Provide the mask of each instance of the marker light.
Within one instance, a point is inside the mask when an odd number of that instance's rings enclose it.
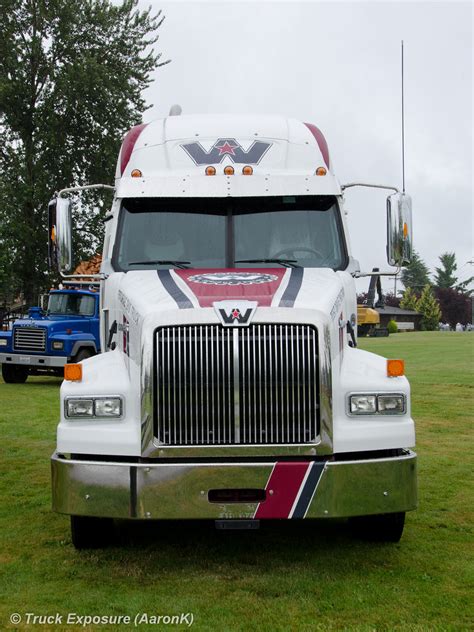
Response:
[[[53,226],[51,230],[51,240],[53,243],[56,242],[56,233],[55,226]]]
[[[315,172],[315,175],[320,176],[324,176],[328,173],[327,172],[326,168],[322,167],[318,167]]]
[[[234,175],[234,167],[230,166],[232,165],[227,165],[224,169],[224,174],[227,175]]]
[[[82,366],[79,362],[78,364],[66,364],[64,367],[64,376],[65,380],[72,381],[82,381]]]
[[[242,170],[243,175],[252,175],[253,173],[253,168],[249,165],[245,166],[244,166]]]
[[[209,176],[217,175],[216,174],[216,168],[213,166],[207,166],[205,170],[205,174]]]
[[[406,222],[404,222],[403,227],[403,235],[404,239],[407,239],[408,235],[408,226]]]
[[[142,172],[138,169],[133,169],[131,173],[131,177],[134,178],[138,178],[142,177]]]
[[[398,359],[387,359],[387,377],[397,377],[405,375],[404,360]]]

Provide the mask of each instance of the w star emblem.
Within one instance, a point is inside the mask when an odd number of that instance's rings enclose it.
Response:
[[[227,157],[234,163],[243,164],[258,164],[269,149],[273,143],[261,141],[254,141],[246,151],[239,142],[232,138],[219,138],[207,152],[200,142],[187,143],[180,145],[191,158],[196,165],[206,165],[220,163]]]
[[[220,301],[213,304],[215,310],[220,319],[223,326],[241,327],[249,325],[258,305],[257,301],[238,301],[237,305],[235,301]]]

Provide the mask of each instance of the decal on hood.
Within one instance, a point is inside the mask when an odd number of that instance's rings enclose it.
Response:
[[[304,271],[302,267],[290,269],[265,269],[265,272],[253,269],[203,270],[199,272],[190,269],[170,270],[159,270],[157,274],[164,288],[174,300],[180,309],[184,309],[196,307],[213,307],[214,303],[220,301],[256,301],[259,306],[293,307],[296,299],[301,288]]]

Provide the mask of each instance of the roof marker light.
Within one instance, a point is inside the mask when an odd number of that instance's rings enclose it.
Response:
[[[209,176],[209,175],[214,176],[212,175],[216,175],[216,168],[213,166],[207,166],[205,170],[205,174]]]
[[[243,167],[242,172],[243,175],[252,175],[253,173],[253,168],[249,165]]]
[[[233,166],[229,165],[228,165],[224,167],[224,174],[227,175],[234,175],[234,171],[235,171]]]
[[[138,178],[142,177],[142,172],[138,169],[133,169],[131,172],[131,177],[134,178]]]
[[[325,167],[318,167],[315,172],[315,175],[320,176],[325,176],[327,173],[327,171]]]

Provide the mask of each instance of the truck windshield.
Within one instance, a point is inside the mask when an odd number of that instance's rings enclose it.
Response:
[[[334,196],[285,196],[263,198],[147,199],[128,199],[123,202],[113,256],[114,268],[122,271],[176,267],[203,268],[266,268],[281,265],[287,267],[325,267],[343,270],[348,263],[339,209]]]
[[[49,295],[48,309],[47,311],[48,315],[64,315],[87,316],[93,316],[95,309],[95,300],[93,296],[84,294],[53,293]]]

